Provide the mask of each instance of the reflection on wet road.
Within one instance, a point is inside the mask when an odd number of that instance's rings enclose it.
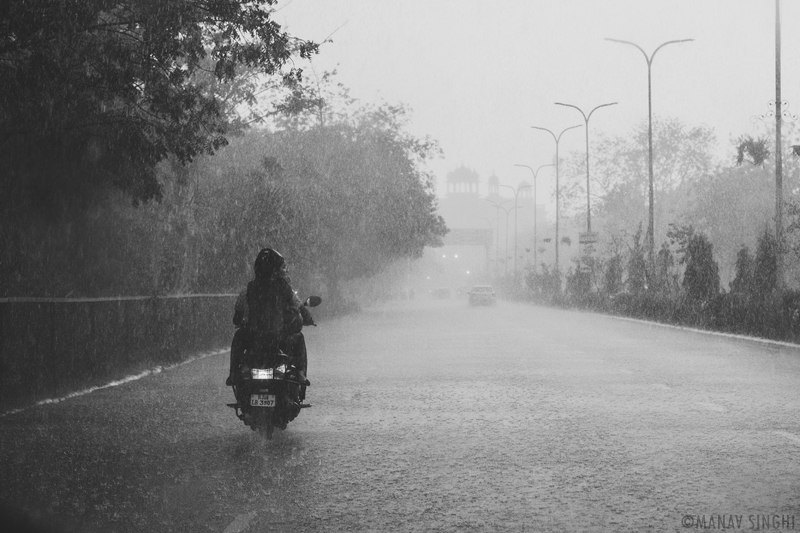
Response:
[[[685,517],[742,515],[747,528],[749,515],[796,516],[800,527],[800,393],[800,351],[627,322],[606,317],[500,302],[496,307],[470,308],[463,299],[443,302],[399,302],[308,329],[312,407],[267,443],[244,427],[224,405],[231,394],[222,386],[227,360],[217,355],[118,387],[0,418],[2,498],[46,517],[62,517],[61,524],[89,531],[550,531],[683,530]]]

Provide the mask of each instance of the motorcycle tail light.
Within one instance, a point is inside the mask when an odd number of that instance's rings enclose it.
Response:
[[[262,380],[267,379],[273,379],[273,369],[270,368],[266,369],[259,369],[253,368],[255,369],[251,369],[251,375],[252,379]]]
[[[284,363],[274,368],[258,369],[251,369],[251,375],[252,379],[260,380],[273,379],[283,378],[287,371],[287,367]]]

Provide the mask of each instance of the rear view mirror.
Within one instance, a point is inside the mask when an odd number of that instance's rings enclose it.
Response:
[[[303,304],[309,307],[315,307],[321,304],[322,300],[321,297],[317,296],[311,296],[307,298],[307,300]]]

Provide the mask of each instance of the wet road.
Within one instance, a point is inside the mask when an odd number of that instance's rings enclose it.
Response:
[[[497,307],[471,308],[462,300],[442,302],[399,302],[308,329],[312,409],[306,410],[272,441],[264,441],[238,421],[226,406],[231,394],[223,385],[228,356],[214,355],[137,381],[0,418],[0,494],[5,501],[53,520],[61,531],[267,532],[272,531],[673,531],[700,529],[800,529],[800,350],[669,329],[607,317],[500,302]]]

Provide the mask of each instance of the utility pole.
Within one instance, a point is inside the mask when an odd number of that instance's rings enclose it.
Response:
[[[776,260],[776,278],[778,290],[782,292],[785,287],[784,279],[783,228],[783,191],[781,130],[783,113],[784,113],[781,96],[781,32],[780,9],[780,0],[775,0],[775,89],[776,93],[775,100],[776,104],[775,123],[776,130],[775,153],[775,162],[776,168],[775,172],[776,188],[775,211],[775,231],[777,247]]]

